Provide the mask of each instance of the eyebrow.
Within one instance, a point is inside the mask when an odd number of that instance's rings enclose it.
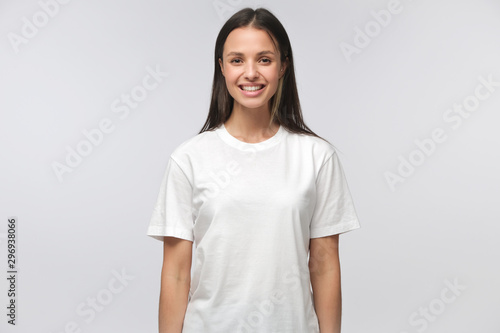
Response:
[[[244,54],[240,52],[236,52],[234,51],[232,52],[231,52],[226,55],[227,57],[232,56],[243,56]],[[259,56],[266,54],[273,54],[274,56],[274,52],[267,50],[266,51],[262,51],[256,54]]]

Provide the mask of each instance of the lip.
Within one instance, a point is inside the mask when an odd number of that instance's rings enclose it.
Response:
[[[255,83],[251,84],[242,84],[238,86],[238,87],[242,94],[248,97],[254,97],[258,96],[264,91],[267,86],[263,84]],[[263,86],[260,90],[254,91],[246,91],[241,88],[243,86],[255,86],[257,85],[261,85]]]

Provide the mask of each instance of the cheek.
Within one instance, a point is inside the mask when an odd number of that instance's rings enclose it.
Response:
[[[274,69],[269,69],[264,72],[261,72],[264,76],[268,82],[277,83],[279,79],[279,74],[277,70],[273,68]]]
[[[238,80],[239,75],[236,71],[232,70],[234,71],[227,71],[225,76],[226,84],[229,85],[234,84],[239,81]]]

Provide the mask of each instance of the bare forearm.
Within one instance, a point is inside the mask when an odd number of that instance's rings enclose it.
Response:
[[[320,333],[341,333],[341,306],[342,302],[341,297],[341,289],[340,270],[332,270],[321,274],[311,274],[311,283],[313,290],[314,304],[320,327]]]
[[[184,280],[175,277],[162,275],[159,305],[159,333],[181,333],[185,314],[188,302],[188,297],[190,282],[189,278]]]

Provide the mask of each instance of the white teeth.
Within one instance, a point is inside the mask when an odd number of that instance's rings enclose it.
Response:
[[[260,85],[258,86],[242,86],[242,89],[246,91],[254,91],[259,90],[264,86]]]

